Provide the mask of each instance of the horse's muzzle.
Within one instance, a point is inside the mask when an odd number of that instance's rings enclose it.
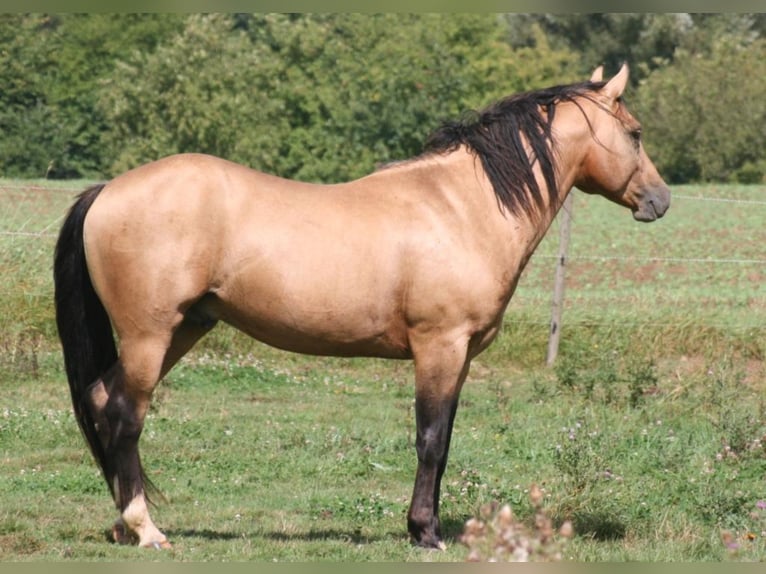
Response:
[[[645,222],[650,222],[663,217],[670,205],[670,191],[667,186],[662,185],[649,188],[645,190],[643,198],[637,209],[633,211],[634,220]]]

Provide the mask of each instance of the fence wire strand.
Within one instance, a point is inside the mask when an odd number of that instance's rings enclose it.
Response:
[[[609,255],[567,255],[566,260],[586,260],[605,261],[609,260],[624,261],[641,261],[671,263],[692,263],[715,264],[766,264],[766,259],[745,259],[725,258],[721,259],[711,258],[690,258],[668,257],[615,256]],[[561,255],[549,254],[540,254],[532,256],[534,257],[549,259],[558,259]]]
[[[699,258],[604,255],[566,255],[567,261],[609,261],[652,262],[670,264],[733,265],[766,265],[766,259],[752,258]],[[54,240],[58,235],[50,230],[64,219],[64,213],[40,229],[32,231],[27,229],[32,220],[30,217],[14,230],[0,230],[0,237]],[[9,184],[0,186],[0,192],[68,193],[75,194],[86,188],[87,184],[80,187],[48,187],[40,185]],[[690,195],[673,193],[673,199],[715,203],[738,204],[749,206],[766,206],[766,201],[696,195]],[[765,327],[760,324],[739,324],[705,323],[705,327],[741,330],[760,330]],[[620,321],[619,327],[664,327],[677,324],[675,323],[628,321]],[[614,323],[604,321],[574,319],[566,322],[570,326],[588,326],[615,327]],[[513,324],[549,325],[549,320],[521,319],[513,319],[513,306],[509,310],[508,321]],[[562,254],[544,253],[535,253],[532,259],[544,259],[557,260]],[[32,297],[48,296],[50,293],[28,293]]]

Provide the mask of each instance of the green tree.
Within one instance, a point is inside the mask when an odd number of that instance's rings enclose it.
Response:
[[[67,14],[54,17],[56,21],[47,37],[48,53],[55,57],[46,78],[50,85],[48,96],[50,104],[58,110],[59,122],[67,127],[69,136],[57,169],[71,175],[95,175],[103,172],[105,157],[101,148],[102,136],[110,127],[96,109],[98,85],[101,79],[113,71],[117,62],[132,51],[151,52],[159,42],[179,31],[185,17],[171,14]]]
[[[626,98],[634,101],[634,110],[644,124],[650,153],[668,180],[675,182],[722,180],[760,181],[764,174],[763,83],[763,47],[766,18],[763,14],[708,14],[704,13],[654,14],[583,14],[509,15],[509,40],[512,46],[524,46],[531,42],[533,25],[539,26],[554,48],[575,50],[580,56],[580,61],[588,68],[602,62],[608,70],[615,70],[625,60],[631,65],[631,87]]]
[[[285,130],[279,117],[281,102],[267,96],[269,78],[275,77],[277,63],[266,48],[254,45],[242,30],[232,30],[231,18],[222,14],[189,16],[182,32],[163,43],[155,52],[135,51],[118,64],[113,74],[102,82],[99,94],[98,110],[106,118],[111,128],[104,138],[106,154],[112,159],[108,172],[116,173],[169,154],[190,151],[213,153],[237,161],[245,159],[249,146],[274,150],[273,141]],[[265,151],[266,158],[277,152]]]
[[[510,49],[503,19],[495,15],[299,14],[226,15],[201,15],[190,17],[185,31],[150,54],[136,54],[120,66],[101,91],[100,110],[114,127],[108,139],[115,156],[113,172],[168,154],[185,151],[209,152],[284,176],[313,181],[341,181],[372,171],[376,163],[407,158],[419,153],[423,139],[442,120],[506,94],[551,83],[574,80],[575,55],[550,48],[541,33],[534,48]]]
[[[571,50],[579,54],[582,65],[581,73],[585,73],[599,65],[604,65],[609,70],[617,70],[626,60],[632,67],[631,82],[634,86],[648,71],[656,66],[656,61],[671,60],[674,52],[694,26],[694,18],[688,14],[614,13],[593,13],[589,14],[512,14],[508,16],[509,26],[509,40],[512,46],[524,46],[534,43],[534,26],[540,27],[555,48]],[[644,68],[638,68],[643,62]]]
[[[0,123],[0,171],[7,176],[44,176],[56,150],[60,149],[65,145],[66,135],[56,121],[56,110],[47,103],[45,78],[49,64],[40,42],[32,42],[40,27],[39,19],[21,14],[1,14],[0,19]]]
[[[177,15],[101,14],[5,14],[0,17],[0,101],[0,126],[3,136],[0,146],[0,168],[5,175],[44,177],[98,176],[102,172],[104,155],[101,146],[101,135],[109,128],[95,109],[98,81],[113,70],[116,60],[132,50],[151,51],[158,41],[178,29],[184,17]]]
[[[647,134],[647,147],[661,173],[671,182],[706,181],[730,181],[753,182],[762,181],[766,173],[766,98],[762,95],[766,76],[766,39],[742,43],[741,37],[722,34],[696,53],[684,49],[676,51],[672,65],[666,64],[651,73],[642,83],[636,95],[635,107]]]

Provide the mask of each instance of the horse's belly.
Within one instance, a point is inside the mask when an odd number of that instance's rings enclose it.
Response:
[[[255,281],[247,292],[237,288],[233,292],[219,291],[206,304],[206,312],[216,319],[220,319],[260,341],[275,347],[299,353],[338,356],[370,356],[392,358],[410,358],[403,318],[397,313],[394,305],[385,303],[368,292],[366,301],[358,300],[350,293],[345,295],[334,290],[328,291],[318,286],[311,293],[286,289],[260,288]]]

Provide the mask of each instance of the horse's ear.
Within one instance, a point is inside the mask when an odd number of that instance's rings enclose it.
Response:
[[[605,95],[614,101],[621,96],[627,84],[629,76],[629,69],[627,63],[624,62],[619,72],[611,79],[607,83],[602,90]]]
[[[590,79],[590,82],[599,82],[603,81],[603,66],[598,66],[593,72]]]

